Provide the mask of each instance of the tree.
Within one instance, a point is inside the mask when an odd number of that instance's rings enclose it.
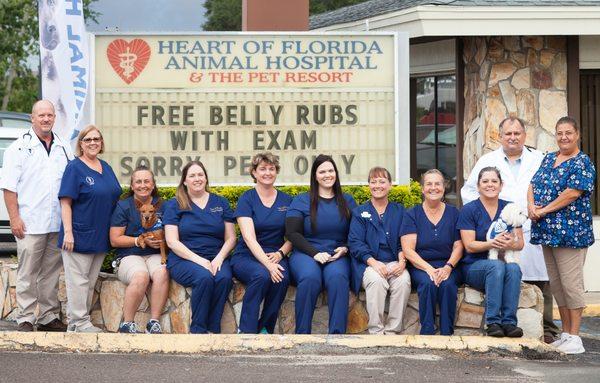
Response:
[[[206,10],[205,15],[207,20],[203,26],[204,30],[209,31],[240,31],[242,26],[242,0],[206,0],[204,6]],[[337,9],[343,7],[363,2],[367,0],[309,0],[309,14],[313,15]]]
[[[25,112],[29,112],[32,104],[37,99],[40,87],[38,74],[30,68],[32,62],[39,62],[39,48],[38,43],[39,33],[37,0],[0,0],[0,50],[0,74],[0,88],[1,110],[9,110]],[[83,0],[84,8],[84,14],[87,20],[95,22],[98,14],[90,9],[89,5],[96,0]]]

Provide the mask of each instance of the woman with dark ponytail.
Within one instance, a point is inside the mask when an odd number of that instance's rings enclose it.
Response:
[[[286,218],[286,237],[291,241],[294,248],[289,263],[292,280],[297,286],[295,304],[296,334],[311,334],[312,320],[317,299],[323,289],[327,290],[329,314],[329,334],[341,334],[346,332],[349,300],[350,261],[347,255],[348,250],[347,241],[351,212],[357,205],[350,195],[342,193],[341,186],[336,165],[331,156],[320,154],[315,160],[311,168],[310,191],[297,196],[289,207]]]

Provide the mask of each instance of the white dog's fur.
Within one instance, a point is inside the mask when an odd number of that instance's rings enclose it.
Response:
[[[528,218],[527,213],[522,207],[514,203],[510,203],[505,206],[500,215],[500,218],[494,221],[491,225],[486,235],[486,239],[490,240],[503,232],[512,233],[514,228],[521,228]],[[519,261],[520,251],[506,250],[505,253],[504,259],[506,263],[518,263]],[[488,259],[498,260],[498,249],[493,248],[489,250]]]

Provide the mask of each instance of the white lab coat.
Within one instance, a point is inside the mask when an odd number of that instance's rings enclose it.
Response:
[[[499,197],[505,200],[513,202],[527,209],[527,192],[531,180],[543,160],[544,154],[534,149],[524,147],[518,176],[515,178],[505,158],[505,154],[501,148],[484,155],[478,160],[461,190],[463,205],[480,197],[477,188],[477,178],[480,171],[483,167],[494,166],[500,170],[503,183],[503,187]],[[523,227],[525,245],[521,253],[520,264],[523,275],[522,279],[526,281],[548,281],[548,277],[541,247],[530,243],[531,220],[527,220]]]
[[[61,222],[60,203],[58,197],[62,176],[68,161],[74,158],[70,146],[54,134],[54,141],[49,155],[32,128],[12,143],[5,151],[3,162],[3,173],[0,182],[0,189],[16,192],[18,204],[19,214],[25,225],[26,234],[45,234],[59,231]]]

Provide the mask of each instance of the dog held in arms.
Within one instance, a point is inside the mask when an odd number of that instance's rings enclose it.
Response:
[[[505,232],[512,234],[514,228],[519,228],[528,220],[527,212],[517,204],[513,203],[509,203],[503,209],[498,219],[492,222],[486,236],[487,240],[492,240],[497,236]],[[519,263],[520,251],[506,250],[504,256],[505,263]],[[497,260],[498,258],[498,249],[493,248],[489,250],[488,259]]]
[[[155,204],[149,203],[144,204],[137,200],[135,200],[137,210],[140,212],[141,223],[144,233],[140,234],[137,241],[138,245],[142,248],[146,247],[144,240],[146,238],[150,238],[160,240],[161,263],[166,265],[167,255],[167,249],[162,221],[159,218],[157,213],[162,202],[160,199]]]

